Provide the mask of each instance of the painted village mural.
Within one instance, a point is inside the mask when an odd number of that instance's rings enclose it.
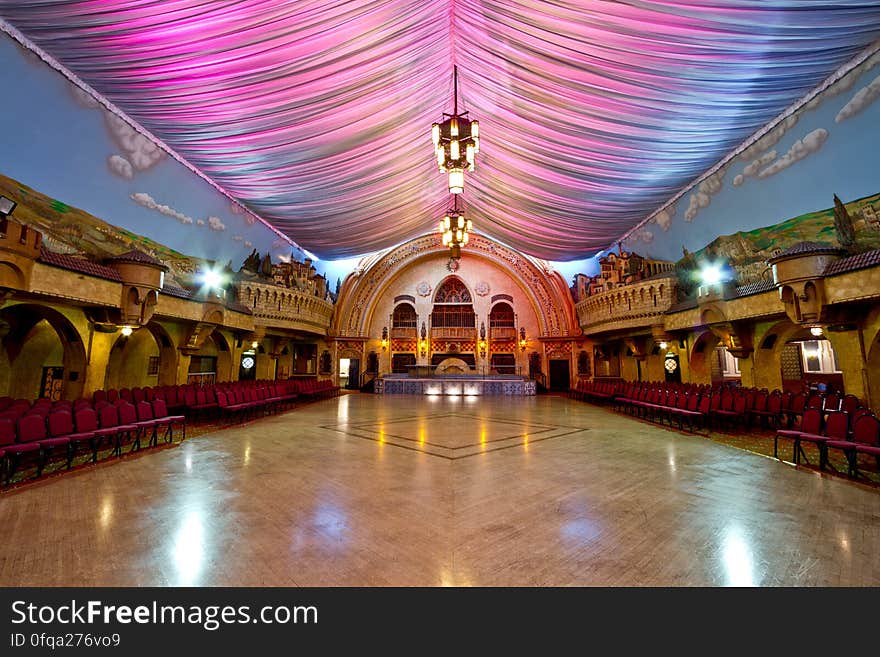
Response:
[[[664,268],[676,268],[680,296],[685,297],[691,292],[701,263],[722,263],[740,286],[769,278],[768,258],[802,241],[839,246],[852,255],[880,248],[880,179],[876,155],[880,150],[880,55],[877,50],[831,78],[823,90],[745,144],[738,151],[652,215],[615,246],[580,264],[580,273],[565,272],[572,277],[572,294],[576,300],[648,278]]]
[[[226,270],[231,281],[257,279],[284,287],[297,289],[330,300],[335,300],[335,293],[330,290],[323,275],[318,274],[310,258],[298,260],[295,251],[285,258],[273,258],[269,250],[262,254],[254,248],[243,261],[219,262],[181,253],[150,238],[108,223],[80,209],[48,196],[0,173],[0,196],[5,196],[17,202],[12,218],[16,221],[36,229],[42,233],[42,249],[95,262],[99,262],[132,250],[137,250],[163,262],[169,269],[164,278],[164,288],[199,289],[198,275],[208,267]]]

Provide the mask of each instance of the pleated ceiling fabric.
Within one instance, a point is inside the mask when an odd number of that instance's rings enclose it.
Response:
[[[529,254],[554,261],[586,257],[607,246],[880,35],[880,3],[863,1],[757,0],[527,2],[523,0],[400,0],[391,2],[330,0],[116,0],[0,2],[1,16],[232,195],[305,248],[328,260],[378,250],[434,228],[449,200],[444,176],[437,171],[430,140],[430,124],[452,110],[452,66],[460,67],[460,104],[480,121],[482,141],[476,172],[467,174],[463,200],[477,229]]]

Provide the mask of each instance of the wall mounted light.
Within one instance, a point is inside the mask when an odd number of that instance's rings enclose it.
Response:
[[[428,346],[427,337],[426,325],[423,321],[421,328],[421,333],[420,348],[421,356],[424,357],[427,355],[427,350]]]
[[[822,336],[824,332],[822,327],[820,326],[814,326],[810,328],[810,334],[816,337],[820,337]]]
[[[0,216],[5,217],[3,218],[10,216],[13,212],[17,205],[17,202],[5,196],[0,195]]]
[[[521,327],[519,333],[520,338],[519,341],[519,347],[521,352],[525,352],[527,347],[526,332],[524,327]]]
[[[664,341],[660,341],[658,345],[660,350],[666,350],[668,347],[668,343]]]
[[[382,330],[381,345],[382,351],[386,351],[388,346],[388,329],[386,325]]]
[[[255,340],[256,341],[252,341],[251,345],[252,349],[256,350],[259,346],[259,342]]]
[[[127,337],[131,336],[133,332],[134,328],[133,327],[128,325],[125,325],[120,328],[122,336]]]

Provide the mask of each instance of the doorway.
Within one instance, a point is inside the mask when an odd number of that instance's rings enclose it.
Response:
[[[549,362],[549,386],[550,390],[559,391],[567,391],[570,386],[570,364],[568,360],[560,360],[551,359]]]

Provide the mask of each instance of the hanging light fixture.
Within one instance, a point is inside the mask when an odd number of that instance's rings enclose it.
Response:
[[[461,257],[461,247],[467,244],[469,240],[469,233],[472,227],[472,221],[465,218],[463,209],[460,209],[458,205],[458,196],[454,194],[452,207],[447,210],[445,215],[439,226],[443,245],[450,247],[450,258],[455,261]]]
[[[475,165],[475,157],[480,149],[479,124],[467,118],[468,112],[458,113],[457,85],[458,76],[456,65],[454,71],[454,106],[452,114],[443,113],[444,121],[432,124],[432,139],[439,168],[443,173],[448,173],[448,182],[450,194],[459,194],[463,192],[465,170],[473,172]]]

